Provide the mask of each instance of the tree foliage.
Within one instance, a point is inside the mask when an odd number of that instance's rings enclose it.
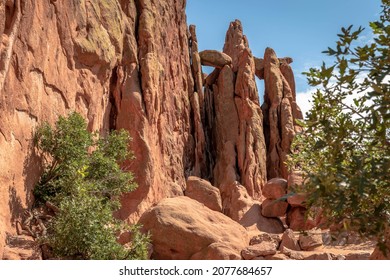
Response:
[[[292,147],[293,153],[289,161],[290,168],[301,170],[306,177],[305,184],[296,191],[309,193],[309,206],[320,206],[331,223],[343,223],[347,229],[357,231],[366,236],[376,236],[381,243],[384,233],[390,222],[390,128],[389,124],[390,114],[390,49],[389,0],[383,0],[382,10],[379,20],[370,23],[374,38],[371,43],[361,44],[361,40],[363,28],[353,29],[354,27],[342,28],[335,48],[328,48],[324,53],[335,58],[332,66],[323,65],[320,69],[311,68],[306,74],[310,85],[317,87],[313,100],[313,105],[302,124],[304,129],[295,139]]]
[[[122,193],[129,192],[136,188],[132,173],[121,169],[119,163],[132,157],[127,148],[130,137],[126,131],[114,131],[104,138],[100,138],[95,134],[89,133],[84,119],[78,113],[72,113],[66,118],[61,116],[53,129],[47,122],[39,127],[35,135],[35,144],[44,159],[44,172],[33,192],[38,203],[49,201],[58,206],[59,212],[52,220],[45,240],[57,256],[63,258],[102,259],[146,259],[148,237],[140,234],[136,226],[128,226],[113,217],[113,211],[118,210],[120,206],[119,197]],[[131,231],[133,236],[132,245],[126,248],[118,243],[116,239],[118,233],[124,230]]]

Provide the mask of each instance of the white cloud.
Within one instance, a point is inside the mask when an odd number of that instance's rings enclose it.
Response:
[[[305,117],[307,112],[311,109],[312,105],[312,96],[315,91],[316,91],[316,88],[312,88],[304,92],[298,92],[296,95],[296,101],[302,112],[304,117]]]

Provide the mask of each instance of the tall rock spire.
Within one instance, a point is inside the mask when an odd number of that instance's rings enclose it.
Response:
[[[278,59],[273,49],[267,48],[264,55],[263,66],[265,87],[264,102],[262,106],[264,117],[264,129],[267,146],[267,169],[268,179],[279,177],[287,179],[288,173],[286,164],[287,156],[290,152],[290,146],[296,132],[299,128],[294,125],[296,119],[302,119],[302,114],[296,103],[295,84],[293,73],[289,64],[293,59],[289,58]]]

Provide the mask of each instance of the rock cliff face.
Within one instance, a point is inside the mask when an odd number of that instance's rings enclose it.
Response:
[[[33,201],[32,190],[41,173],[40,161],[31,143],[35,127],[45,121],[52,123],[60,116],[76,110],[88,120],[88,129],[105,134],[110,130],[123,128],[129,131],[133,139],[129,146],[134,151],[136,159],[125,164],[135,175],[139,186],[137,190],[122,197],[122,209],[115,215],[130,222],[135,222],[152,206],[166,198],[184,195],[187,179],[190,175],[206,179],[219,189],[222,199],[222,212],[228,215],[236,206],[233,198],[238,189],[249,200],[262,201],[262,189],[268,179],[279,177],[287,178],[287,170],[284,164],[295,129],[294,119],[303,117],[295,101],[294,79],[288,58],[278,59],[271,49],[266,50],[264,59],[254,58],[240,22],[236,20],[229,25],[223,51],[199,51],[195,26],[186,27],[185,0],[158,1],[154,0],[80,0],[64,1],[2,0],[0,6],[0,257],[9,236],[16,235],[16,222],[22,218],[23,210],[31,207]],[[265,103],[260,107],[255,75],[265,81]],[[215,70],[205,78],[201,64],[214,66]],[[235,213],[242,212],[236,219],[240,219],[247,213],[242,209],[234,209]],[[244,207],[254,209],[252,202]]]

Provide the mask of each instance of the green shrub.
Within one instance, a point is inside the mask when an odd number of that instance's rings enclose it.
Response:
[[[131,227],[113,217],[112,213],[120,207],[119,198],[121,194],[134,190],[137,186],[133,181],[133,174],[121,169],[119,163],[132,157],[127,148],[127,144],[131,139],[126,131],[114,131],[104,138],[99,138],[98,136],[87,131],[87,126],[83,118],[78,113],[71,113],[68,118],[60,117],[54,129],[46,123],[39,127],[35,135],[35,144],[44,160],[44,172],[34,191],[35,198],[39,204],[48,201],[57,205],[60,211],[51,221],[47,235],[44,239],[58,257],[63,258],[102,259],[145,259],[147,255],[148,236],[142,235],[136,226]],[[130,246],[124,247],[117,242],[117,234],[125,229],[132,232],[133,239]]]
[[[290,166],[303,172],[306,176],[304,187],[295,191],[308,193],[308,206],[321,207],[329,222],[336,224],[343,224],[346,229],[356,231],[364,236],[377,238],[379,244],[384,244],[386,230],[390,228],[390,144],[390,86],[389,82],[390,68],[390,54],[389,50],[390,40],[390,0],[382,0],[383,9],[378,21],[371,22],[370,26],[374,35],[373,41],[365,44],[358,41],[363,29],[353,30],[352,26],[342,29],[335,48],[329,48],[325,53],[335,58],[335,63],[328,68],[325,64],[319,69],[312,68],[306,73],[310,85],[318,87],[313,96],[313,105],[306,118],[303,132],[295,138],[291,149],[297,152],[291,155]]]

